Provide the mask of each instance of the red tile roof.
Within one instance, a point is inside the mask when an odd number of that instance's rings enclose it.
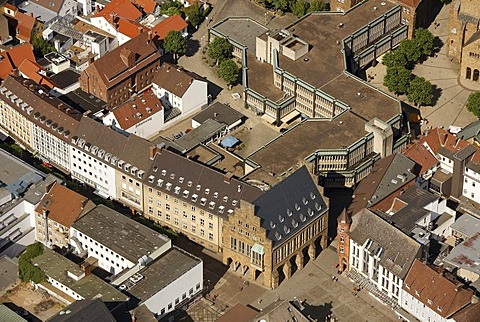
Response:
[[[89,211],[95,207],[95,204],[87,198],[56,182],[54,182],[47,193],[45,194],[35,210],[38,213],[42,213],[43,210],[48,211],[48,218],[68,228],[77,220]]]
[[[114,0],[109,3],[101,10],[93,15],[93,17],[103,17],[107,20],[111,22],[112,16],[117,15],[115,16],[121,17],[132,20],[136,20],[141,17],[142,17],[142,13],[138,10],[136,6],[131,3],[130,0]]]
[[[114,24],[116,28],[117,31],[129,37],[130,38],[134,38],[141,34],[143,32],[147,32],[148,28],[133,20],[129,20],[121,17],[116,17],[114,20]]]
[[[178,15],[174,15],[169,17],[162,21],[154,27],[152,29],[153,36],[154,40],[162,40],[165,38],[169,31],[181,31],[187,27],[188,25],[182,17]]]
[[[425,142],[435,155],[438,154],[438,150],[442,147],[454,154],[465,148],[470,144],[466,141],[458,138],[444,129],[439,128],[435,128],[430,131],[428,135],[421,139],[419,143],[424,144]]]
[[[420,4],[422,0],[396,0],[401,4],[403,4],[413,8],[415,8]]]
[[[403,285],[403,289],[408,293],[438,314],[443,317],[448,317],[461,309],[470,303],[473,295],[473,291],[466,289],[464,284],[454,279],[452,275],[448,274],[446,275],[439,272],[432,267],[423,263],[416,259],[407,276]]]
[[[18,32],[16,37],[26,42],[30,42],[32,31],[34,27],[36,20],[33,16],[28,15],[21,12],[17,12],[14,19],[18,21],[17,28]]]
[[[406,148],[403,152],[404,155],[416,163],[421,166],[419,174],[423,174],[427,171],[432,168],[440,162],[420,141],[418,141]]]
[[[56,86],[47,76],[40,74],[40,71],[43,71],[42,67],[35,62],[31,61],[32,60],[25,59],[20,65],[18,68],[19,71],[28,78],[41,85],[45,85],[51,89],[55,87]]]
[[[136,124],[144,120],[150,116],[162,110],[162,106],[161,102],[154,93],[150,91],[141,96],[139,96],[134,100],[128,102],[118,107],[113,110],[115,117],[118,122],[121,129],[127,130]]]
[[[35,58],[33,52],[32,46],[28,43],[23,44],[19,45],[1,53],[2,58],[0,61],[0,79],[5,79],[11,72],[19,67],[22,62],[26,59],[33,61],[35,61]]]
[[[157,4],[154,0],[133,0],[133,2],[142,8],[145,13],[153,13]]]

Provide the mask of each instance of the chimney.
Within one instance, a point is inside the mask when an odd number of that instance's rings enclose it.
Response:
[[[149,149],[149,156],[152,161],[154,159],[156,154],[161,154],[165,148],[165,143],[161,142],[163,143],[160,143],[156,146],[150,146]]]
[[[33,15],[33,12],[31,12],[30,15],[31,17],[35,17]]]
[[[148,32],[148,39],[147,43],[151,43],[152,37],[152,32],[150,29]]]
[[[442,146],[444,146],[445,145],[448,138],[448,133],[445,133],[443,139]]]
[[[232,176],[233,178],[233,173],[229,172],[228,171],[225,175],[224,173],[224,183],[230,184],[231,182]]]
[[[85,199],[81,201],[81,210],[84,210],[86,205],[88,204],[89,200],[90,199],[86,198]]]

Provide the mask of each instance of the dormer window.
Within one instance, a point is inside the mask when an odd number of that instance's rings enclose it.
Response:
[[[209,205],[209,209],[212,209],[212,211],[215,207],[215,202],[210,202]]]
[[[205,206],[207,199],[205,198],[201,198],[200,203],[202,206]]]
[[[218,198],[218,192],[214,192],[214,196],[213,194],[214,198]]]
[[[184,181],[184,177],[180,177],[179,179],[179,183],[183,183]]]
[[[162,171],[162,176],[166,176],[166,172],[167,173],[165,169],[163,170]]]
[[[174,192],[176,193],[174,194],[179,194],[181,189],[179,186],[176,186]]]
[[[210,189],[208,188],[205,189],[205,194],[208,195],[210,191]]]
[[[167,183],[166,186],[166,188],[169,192],[171,190],[172,184],[171,183]]]

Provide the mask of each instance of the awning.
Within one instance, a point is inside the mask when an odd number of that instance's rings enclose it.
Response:
[[[238,139],[232,136],[227,136],[222,140],[220,144],[224,147],[230,148],[234,146],[240,142]]]
[[[263,114],[261,118],[272,124],[276,121],[276,119],[267,114]]]
[[[282,118],[281,119],[282,122],[287,123],[289,122],[300,115],[300,114],[297,110],[293,110],[293,111]]]
[[[258,254],[263,255],[264,253],[264,247],[262,245],[255,243],[252,248],[252,251]]]

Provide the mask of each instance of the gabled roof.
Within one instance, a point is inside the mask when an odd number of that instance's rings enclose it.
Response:
[[[136,20],[143,16],[139,9],[129,0],[114,0],[109,3],[101,10],[92,16],[94,18],[100,17],[104,17],[107,21],[111,21],[114,16],[116,16],[132,20]]]
[[[152,92],[145,92],[143,96],[138,96],[134,99],[129,101],[122,105],[116,108],[112,111],[117,121],[120,128],[124,130],[127,130],[138,123],[143,121],[152,115],[162,110],[162,106],[161,102],[156,95]]]
[[[275,248],[288,241],[290,237],[294,235],[315,220],[329,211],[326,203],[305,166],[303,166],[288,177],[270,189],[253,202],[256,207],[255,216],[260,217],[262,226],[267,231],[267,238],[272,241],[272,247]]]
[[[471,322],[477,320],[480,315],[480,302],[476,303],[473,303],[467,306],[455,313],[452,317],[452,319],[456,322]]]
[[[163,63],[160,68],[156,72],[153,78],[152,82],[156,84],[160,87],[177,96],[181,98],[185,93],[193,82],[195,80],[205,81],[202,77],[192,72],[187,71],[180,67],[173,64],[167,63]]]
[[[223,123],[229,126],[237,122],[243,118],[245,118],[245,115],[230,107],[219,102],[215,102],[215,103],[209,106],[191,118],[199,124],[203,124],[206,120],[211,119],[215,120],[218,122]]]
[[[16,37],[28,43],[30,42],[32,30],[34,27],[36,20],[33,16],[19,12],[17,12],[14,19],[18,21],[17,28],[18,32],[16,35]]]
[[[55,85],[51,80],[51,79],[44,75],[40,73],[43,69],[40,65],[35,62],[28,59],[26,59],[19,65],[18,69],[25,77],[30,79],[40,85],[44,85],[51,89],[55,87]]]
[[[427,191],[414,186],[413,186],[397,197],[393,201],[389,210],[384,212],[378,211],[378,214],[382,216],[387,221],[392,223],[407,234],[410,234],[417,225],[418,221],[430,213],[427,207],[428,206],[440,198],[440,197]]]
[[[354,192],[354,198],[349,207],[348,211],[353,215],[365,207],[369,207],[374,205],[390,195],[411,181],[415,179],[416,167],[415,162],[400,154],[393,154],[380,160],[375,163],[371,172],[368,176],[361,180]]]
[[[134,38],[141,34],[143,32],[147,32],[148,28],[133,20],[121,17],[115,17],[113,20],[115,26],[117,31],[129,37],[130,38]]]
[[[404,155],[413,161],[420,166],[419,175],[423,174],[437,165],[438,165],[439,161],[432,152],[428,149],[419,141],[418,141],[408,147],[403,151],[403,155]]]
[[[188,26],[188,25],[182,17],[178,15],[172,15],[159,23],[151,29],[155,41],[163,40],[170,31],[178,31],[180,32]]]
[[[443,274],[436,270],[432,267],[423,263],[417,259],[412,266],[403,285],[403,290],[405,291],[428,307],[436,313],[445,318],[449,317],[470,303],[473,295],[473,291],[466,289],[465,285],[457,280],[450,274]]]
[[[60,224],[68,228],[70,228],[72,224],[90,210],[94,208],[95,204],[87,198],[56,182],[54,182],[35,209],[36,212],[42,214],[43,210],[48,212],[47,218]]]
[[[472,138],[476,138],[480,133],[480,120],[471,123],[465,127],[459,132],[457,133],[457,137],[459,137],[464,140],[468,140]]]
[[[350,224],[351,222],[351,218],[346,209],[345,207],[344,209],[340,215],[338,216],[337,221],[339,223]]]
[[[177,190],[178,199],[185,200],[199,208],[224,218],[237,207],[240,205],[240,200],[251,202],[259,197],[262,193],[262,191],[235,178],[222,173],[216,170],[172,152],[164,149],[156,154],[151,168],[147,175],[144,176],[144,184],[169,194],[175,193]]]
[[[44,8],[54,12],[57,14],[59,13],[62,7],[65,0],[35,0],[34,3]]]
[[[97,298],[92,300],[78,300],[74,302],[63,310],[47,320],[47,322],[82,322],[91,320],[95,320],[105,322],[115,322],[115,319],[101,299]],[[70,312],[67,314],[63,314],[68,310]]]
[[[351,239],[360,245],[368,245],[367,249],[373,254],[380,252],[380,264],[394,274],[404,280],[414,260],[420,256],[421,250],[420,244],[390,224],[374,213],[367,209],[364,209],[352,216],[352,223],[349,235]]]
[[[26,59],[33,61],[36,61],[33,52],[32,45],[25,43],[14,47],[1,53],[2,58],[0,61],[0,79],[4,79],[15,69],[19,67],[22,62]]]
[[[435,155],[438,155],[440,150],[447,151],[453,155],[454,154],[460,151],[470,144],[466,141],[456,137],[445,129],[437,128],[433,129],[423,138],[419,140],[419,143],[430,149]]]
[[[153,13],[157,4],[154,0],[133,0],[134,3],[143,9],[144,12],[148,14]]]
[[[101,57],[88,67],[81,73],[86,73],[88,76],[94,68],[102,78],[103,82],[108,88],[111,83],[115,84],[116,79],[122,79],[134,73],[145,66],[160,58],[160,54],[154,44],[149,39],[148,33],[141,33],[140,35],[132,39]],[[135,68],[130,68],[121,57],[127,53],[129,53],[134,56],[135,64]]]
[[[420,4],[422,0],[396,0],[402,4],[406,5],[410,7],[415,8]]]

